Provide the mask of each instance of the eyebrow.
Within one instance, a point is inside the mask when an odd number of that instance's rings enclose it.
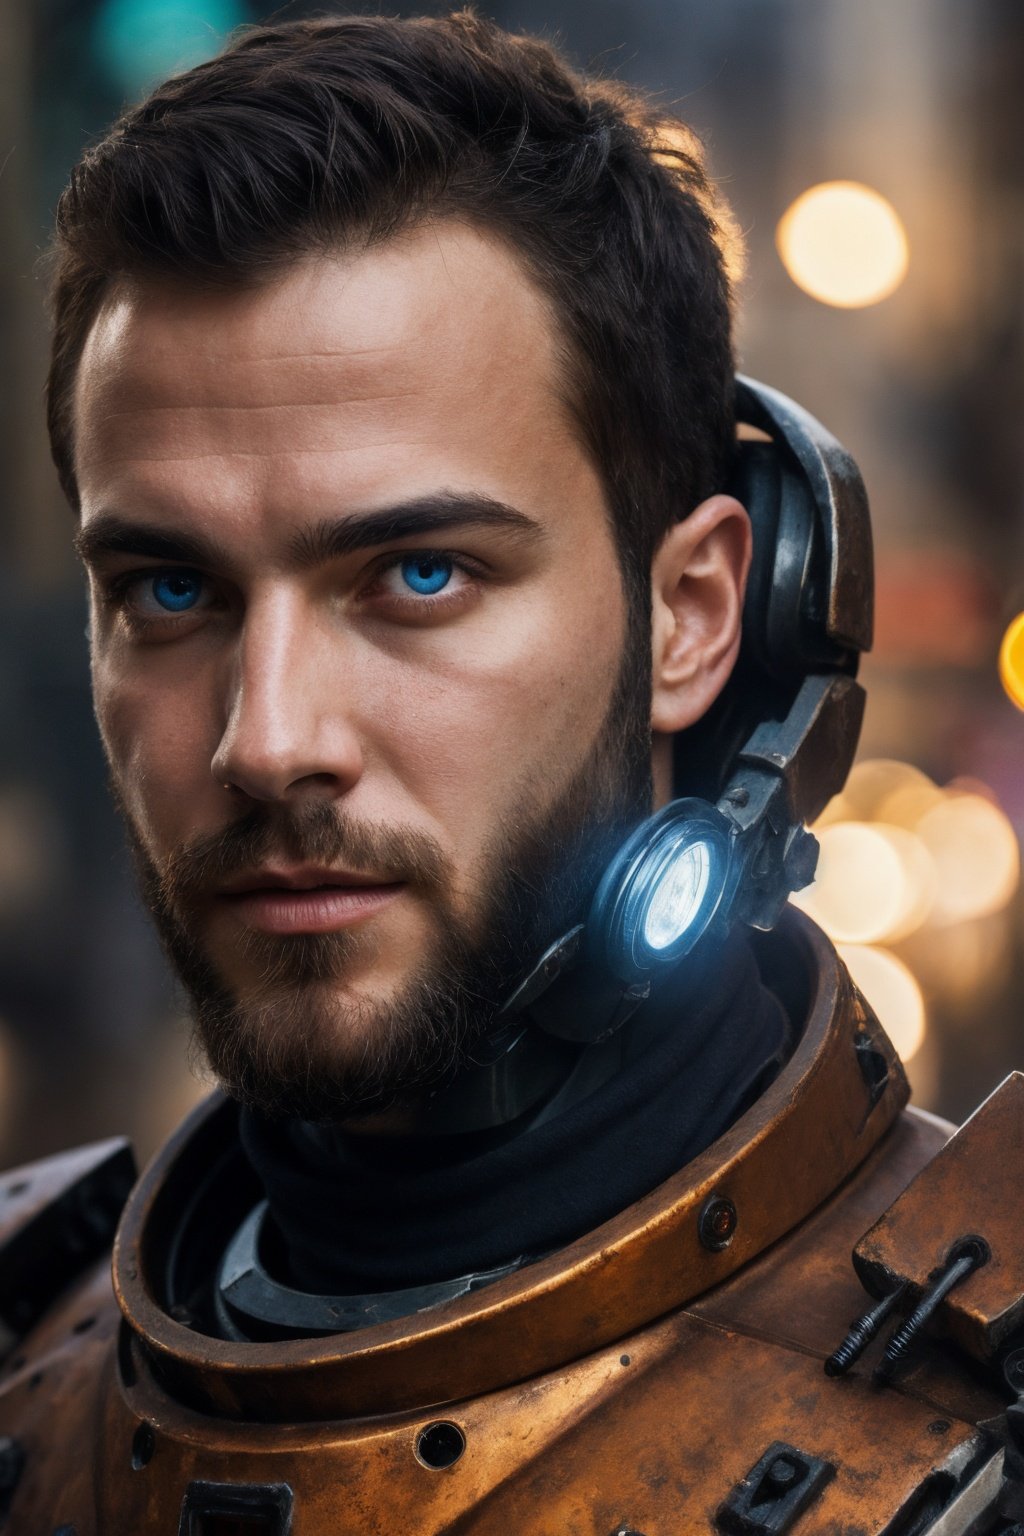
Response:
[[[288,551],[292,565],[300,569],[311,568],[356,551],[403,539],[469,526],[497,528],[529,543],[544,537],[541,525],[518,509],[486,495],[444,491],[376,511],[317,521],[291,538]],[[76,551],[86,564],[94,564],[111,555],[129,554],[200,566],[227,568],[233,563],[225,551],[204,536],[139,522],[112,513],[99,515],[80,530],[75,540]]]
[[[498,528],[530,542],[543,537],[542,526],[519,510],[493,498],[477,493],[466,494],[445,491],[378,511],[334,520],[323,520],[298,533],[291,542],[291,553],[295,564],[301,567],[312,567],[353,552],[410,537],[441,532],[457,527],[472,526]]]

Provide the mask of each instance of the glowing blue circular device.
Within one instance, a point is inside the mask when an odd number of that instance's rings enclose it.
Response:
[[[643,823],[621,847],[606,870],[596,891],[587,925],[588,941],[593,953],[621,980],[632,983],[663,966],[676,963],[695,945],[714,918],[730,885],[733,840],[727,819],[706,801],[680,798]]]

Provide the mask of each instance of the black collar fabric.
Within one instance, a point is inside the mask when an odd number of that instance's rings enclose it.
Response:
[[[551,1253],[610,1219],[671,1176],[725,1131],[776,1075],[789,1049],[789,1024],[781,1005],[761,980],[747,939],[735,935],[684,1002],[669,986],[644,1007],[658,1013],[643,1031],[647,1046],[608,1082],[555,1118],[467,1156],[454,1137],[435,1144],[419,1138],[329,1137],[299,1121],[273,1121],[243,1110],[240,1123],[243,1148],[266,1193],[284,1272],[276,1277],[297,1289],[319,1294],[360,1295],[431,1284]]]

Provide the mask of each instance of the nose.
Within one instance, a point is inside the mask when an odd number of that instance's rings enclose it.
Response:
[[[323,617],[309,611],[301,595],[277,589],[250,603],[232,656],[226,690],[223,733],[210,764],[216,782],[260,801],[282,800],[312,792],[331,797],[343,795],[360,779],[363,765],[359,736],[352,719],[344,685],[344,638],[325,627]]]

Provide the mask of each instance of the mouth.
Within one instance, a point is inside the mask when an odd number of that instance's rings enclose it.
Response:
[[[268,869],[256,870],[223,887],[217,897],[218,907],[229,912],[246,927],[273,935],[314,934],[340,931],[376,915],[397,898],[405,888],[405,883],[381,880],[359,872],[305,866],[294,870]]]

